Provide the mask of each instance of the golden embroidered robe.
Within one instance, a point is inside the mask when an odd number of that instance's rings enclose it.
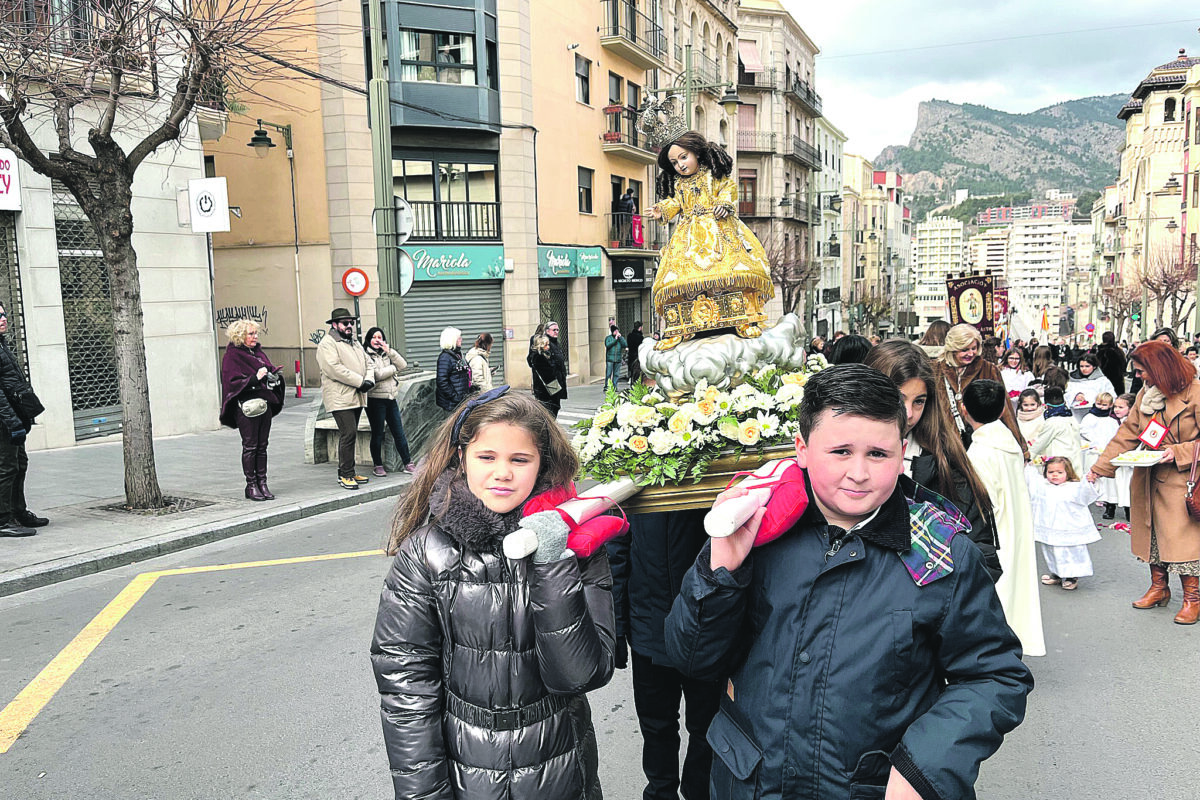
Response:
[[[753,310],[760,311],[774,293],[766,255],[761,244],[751,230],[736,217],[737,190],[733,178],[714,179],[709,169],[701,169],[695,175],[677,178],[675,195],[656,204],[664,220],[681,219],[669,242],[660,252],[660,261],[653,287],[653,297],[656,313],[662,316],[667,305],[675,301],[693,299],[701,293],[713,294],[728,290],[739,290],[747,293]],[[728,209],[730,214],[720,221],[712,214],[719,206]]]

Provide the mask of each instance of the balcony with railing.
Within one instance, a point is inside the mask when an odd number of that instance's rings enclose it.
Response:
[[[797,77],[793,77],[790,83],[784,87],[786,95],[791,99],[799,103],[812,117],[822,117],[822,102],[820,97],[807,82],[801,80]]]
[[[766,132],[751,130],[738,130],[737,135],[737,152],[756,153],[775,153],[776,136],[775,132]]]
[[[644,165],[650,165],[656,161],[660,148],[651,146],[645,134],[637,129],[638,114],[636,109],[618,105],[612,105],[603,109],[608,118],[607,130],[600,135],[604,152]]]
[[[414,217],[414,228],[411,241],[476,241],[497,240],[501,239],[500,206],[499,202],[409,201]]]
[[[776,197],[763,197],[739,200],[737,207],[739,217],[745,219],[765,218],[797,221],[810,225],[813,208],[809,203],[789,196],[780,198]]]
[[[813,146],[804,141],[801,137],[793,135],[790,145],[784,152],[785,157],[791,158],[814,171],[819,171],[823,168],[819,151]]]
[[[603,21],[601,28],[601,45],[612,52],[642,69],[662,69],[666,67],[667,43],[661,27],[649,17],[637,9],[636,5],[628,0],[602,0]]]
[[[737,82],[739,89],[764,90],[774,90],[777,85],[777,75],[776,70],[772,68],[757,72],[749,72],[739,68],[738,78]]]
[[[636,255],[650,256],[666,245],[668,239],[667,224],[654,219],[646,214],[623,212],[605,214],[606,227],[608,232],[608,248],[610,252],[628,251]]]
[[[724,79],[719,64],[711,58],[693,47],[691,55],[693,72],[698,83],[708,85],[704,90],[717,97],[723,96],[724,86],[720,85]]]

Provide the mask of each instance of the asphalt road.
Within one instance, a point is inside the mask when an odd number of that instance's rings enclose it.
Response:
[[[388,562],[381,556],[364,556],[159,576],[91,652],[0,759],[4,796],[21,800],[69,797],[123,800],[150,798],[390,798],[373,681],[367,655],[377,595]],[[1128,605],[1145,587],[1145,569],[1129,556],[1125,534],[1110,532],[1092,549],[1098,574],[1073,593],[1042,589],[1049,656],[1031,661],[1037,681],[1026,722],[983,769],[978,788],[983,800],[1118,797],[1128,800],[1173,800],[1196,792],[1197,751],[1194,690],[1200,630],[1171,624],[1178,600],[1169,608],[1138,613]],[[0,707],[6,705],[138,575],[152,571],[366,551],[382,545],[391,501],[379,502],[0,600]],[[641,792],[639,739],[627,672],[618,672],[612,684],[591,696],[600,745],[602,782],[608,798],[637,798]]]

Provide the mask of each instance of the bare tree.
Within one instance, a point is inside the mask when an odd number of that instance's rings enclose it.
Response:
[[[1185,319],[1194,305],[1194,290],[1196,279],[1196,264],[1183,261],[1179,248],[1170,242],[1161,242],[1152,246],[1138,271],[1139,280],[1144,283],[1150,296],[1154,298],[1157,313],[1155,327],[1160,328],[1166,325],[1176,329],[1181,319]]]
[[[877,287],[872,287],[869,291],[860,297],[858,301],[861,307],[861,318],[864,323],[864,330],[878,332],[878,323],[892,314],[892,298],[884,293]]]
[[[127,504],[136,508],[157,508],[163,503],[155,466],[137,256],[133,244],[132,187],[136,171],[158,148],[177,145],[204,93],[260,95],[264,82],[278,77],[280,54],[302,59],[303,38],[312,31],[313,0],[76,0],[69,4],[30,0],[0,0],[0,143],[12,149],[38,173],[60,182],[71,192],[96,233],[109,279],[123,427],[124,478]]]
[[[1140,299],[1141,291],[1140,284],[1134,283],[1119,283],[1112,286],[1104,287],[1102,291],[1107,311],[1113,324],[1109,326],[1118,340],[1124,338],[1124,330],[1126,323],[1131,320],[1133,303]]]
[[[780,293],[784,314],[797,313],[807,290],[814,286],[819,278],[819,264],[803,249],[803,240],[784,240],[780,235],[772,234],[763,243],[772,281]]]

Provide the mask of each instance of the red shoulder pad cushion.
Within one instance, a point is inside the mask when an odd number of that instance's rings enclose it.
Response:
[[[772,541],[790,530],[806,510],[809,502],[803,471],[794,461],[781,475],[778,482],[773,485],[771,495],[766,507],[766,512],[755,539],[754,546],[760,546]]]
[[[556,507],[578,496],[576,488],[572,482],[566,486],[553,488],[528,500],[522,510],[522,517],[543,511],[556,510],[569,528],[567,547],[578,556],[586,558],[598,551],[607,542],[628,532],[630,526],[625,518],[611,515],[603,515],[595,517],[581,524],[576,523],[570,516]]]

